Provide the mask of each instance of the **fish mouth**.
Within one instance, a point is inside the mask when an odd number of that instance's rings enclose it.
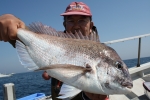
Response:
[[[123,82],[121,85],[124,87],[126,87],[130,89],[133,87],[133,83],[129,82]]]

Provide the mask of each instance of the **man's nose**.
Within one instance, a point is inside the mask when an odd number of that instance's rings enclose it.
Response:
[[[79,30],[80,28],[79,24],[78,23],[74,23],[73,29],[74,27],[75,30]]]

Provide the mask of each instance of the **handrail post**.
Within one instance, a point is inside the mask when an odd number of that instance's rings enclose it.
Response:
[[[3,85],[4,91],[3,90],[4,96],[4,100],[16,100],[15,90],[14,85],[13,83],[7,83]]]
[[[137,67],[140,67],[140,58],[141,46],[141,38],[139,38],[139,42],[138,51],[138,60]]]

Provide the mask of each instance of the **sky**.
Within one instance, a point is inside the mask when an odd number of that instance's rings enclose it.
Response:
[[[93,16],[92,17],[94,24],[97,28],[98,32],[100,36],[100,40],[101,42],[105,42],[118,39],[125,38],[133,36],[141,35],[150,33],[150,0],[94,0],[96,1],[88,0],[83,0],[79,2],[83,2],[89,6],[91,10]],[[54,28],[57,30],[62,31],[64,30],[63,23],[63,17],[59,15],[64,12],[66,8],[70,3],[74,1],[74,0],[31,0],[12,0],[14,1],[8,0],[1,0],[0,3],[0,15],[7,14],[7,13],[12,14],[19,18],[27,25],[28,25],[33,22],[41,22]],[[0,73],[18,73],[27,72],[28,70],[21,65],[18,58],[16,51],[9,43],[5,42],[0,42]],[[136,40],[132,40],[124,42],[117,43],[109,45],[110,46],[114,48],[123,60],[135,58],[139,57],[138,56],[138,39]],[[142,41],[141,48],[141,57],[149,57],[150,55],[150,37],[145,37],[147,38],[142,38],[141,43]]]

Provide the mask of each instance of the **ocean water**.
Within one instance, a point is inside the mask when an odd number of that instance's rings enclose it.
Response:
[[[50,85],[51,81],[49,80],[44,80],[42,77],[42,75],[43,71],[38,71],[40,72],[33,72],[19,73],[15,74],[10,77],[0,78],[0,100],[3,100],[3,84],[8,83],[14,83],[15,85],[15,90],[16,98],[18,99],[23,97],[26,96],[36,93],[46,93],[44,94],[48,95],[52,94],[50,92],[50,87],[51,89]],[[137,59],[127,59],[129,60],[124,60],[124,61],[129,68],[132,67],[136,66],[137,64]],[[145,63],[150,62],[150,57],[143,57],[145,58],[141,58],[140,61],[141,64]]]

